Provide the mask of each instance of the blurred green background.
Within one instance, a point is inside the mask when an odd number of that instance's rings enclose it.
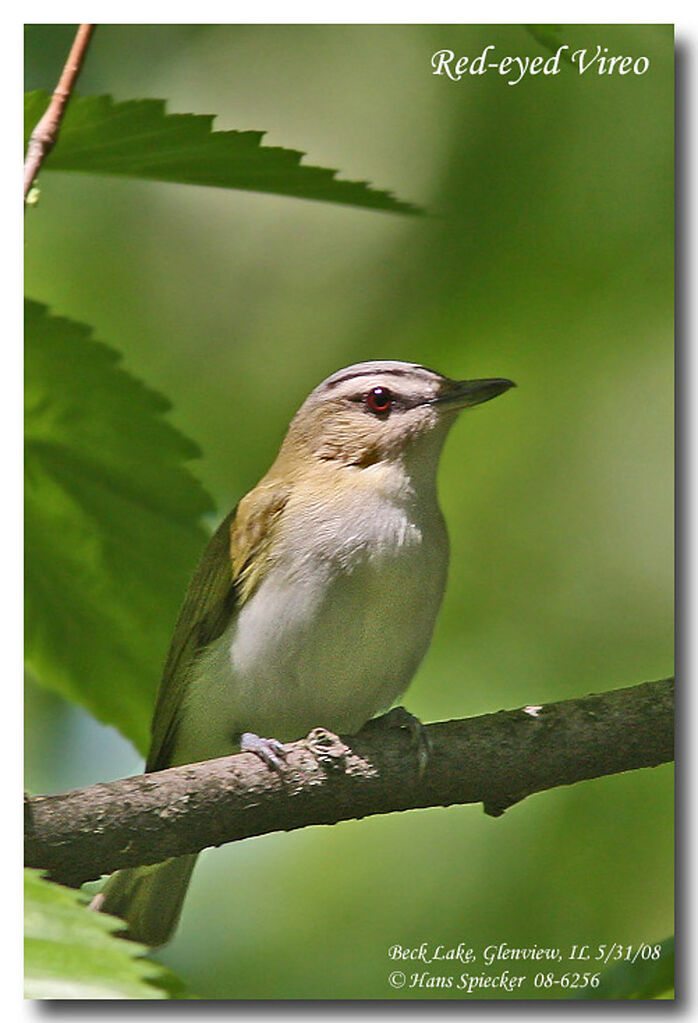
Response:
[[[269,467],[290,417],[312,387],[340,366],[372,357],[417,360],[455,377],[507,375],[519,385],[507,398],[465,414],[449,440],[441,471],[441,498],[453,545],[450,580],[434,641],[405,701],[426,722],[571,697],[665,676],[672,672],[673,40],[671,26],[564,26],[560,42],[651,58],[644,77],[583,75],[564,65],[558,77],[527,78],[513,88],[494,73],[457,82],[431,75],[430,54],[445,47],[474,57],[492,42],[500,55],[548,55],[522,26],[99,26],[79,85],[81,94],[166,98],[169,112],[216,113],[216,128],[266,129],[266,143],[303,149],[311,163],[333,167],[426,206],[429,217],[413,218],[240,192],[58,173],[41,176],[41,204],[26,215],[26,292],[59,313],[93,325],[97,337],[124,352],[126,367],[173,400],[171,420],[204,449],[194,469],[224,513]],[[673,931],[672,769],[668,766],[536,795],[495,821],[474,806],[420,811],[254,839],[201,856],[176,940],[157,956],[181,973],[200,996],[214,998],[411,998],[389,988],[387,948],[394,943],[551,944],[658,941]],[[142,764],[128,743],[67,704],[27,685],[27,789],[51,792],[137,771]],[[53,89],[75,26],[29,26],[26,32],[26,87]]]

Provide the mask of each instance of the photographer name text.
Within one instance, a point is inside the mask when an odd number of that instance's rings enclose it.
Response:
[[[565,992],[564,998],[574,993],[598,989],[601,983],[601,970],[615,963],[657,962],[662,956],[662,946],[657,943],[626,944],[618,942],[593,945],[587,944],[574,944],[564,947],[535,945],[519,947],[500,941],[478,949],[464,941],[454,945],[423,942],[415,946],[396,943],[387,948],[387,954],[393,965],[387,978],[390,988],[407,992],[419,989],[429,990],[434,998],[442,991],[477,997],[486,989],[498,989],[511,993],[526,987],[552,992]]]
[[[579,49],[572,51],[568,44],[561,45],[556,52],[548,57],[538,56],[517,56],[507,55],[497,58],[494,44],[489,44],[476,57],[458,56],[451,49],[440,49],[431,56],[432,73],[457,82],[469,76],[483,76],[492,70],[507,80],[507,85],[517,85],[527,76],[555,76],[561,73],[563,60],[580,75],[643,76],[650,68],[650,58],[644,55],[636,56],[609,53],[608,47],[597,45],[595,49]]]

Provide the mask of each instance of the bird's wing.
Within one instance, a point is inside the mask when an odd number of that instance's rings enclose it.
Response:
[[[209,541],[189,585],[174,631],[159,690],[151,727],[151,744],[145,771],[155,771],[169,766],[176,737],[186,689],[192,665],[198,654],[224,632],[232,617],[248,598],[263,576],[268,560],[265,554],[273,534],[274,527],[287,501],[287,493],[283,490],[262,484],[244,498],[222,522]]]

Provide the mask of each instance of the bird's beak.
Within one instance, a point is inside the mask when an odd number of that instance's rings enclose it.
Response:
[[[433,400],[433,404],[450,409],[457,410],[477,405],[493,398],[516,386],[513,381],[503,378],[458,381],[449,381],[442,394]]]

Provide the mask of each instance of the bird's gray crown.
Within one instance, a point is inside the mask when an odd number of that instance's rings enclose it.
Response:
[[[442,375],[422,365],[394,360],[375,360],[358,363],[344,368],[334,373],[314,389],[313,396],[317,398],[328,397],[339,390],[343,390],[356,381],[361,385],[365,382],[368,388],[374,382],[415,393],[421,393],[425,396],[434,394],[445,379]]]

